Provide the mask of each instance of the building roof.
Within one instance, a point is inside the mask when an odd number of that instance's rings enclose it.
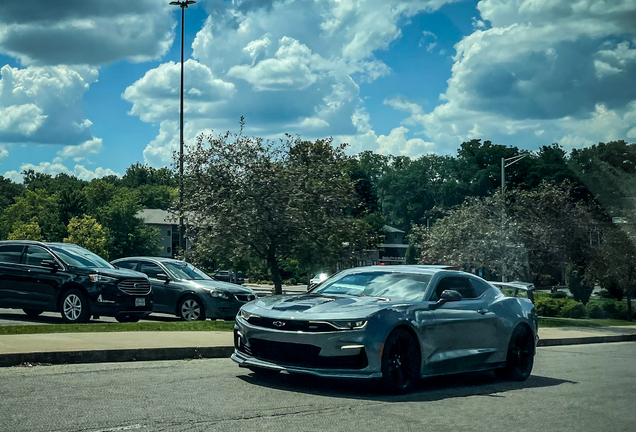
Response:
[[[157,209],[142,209],[136,216],[144,220],[145,224],[164,225],[173,225],[178,223],[178,218],[176,214],[169,212],[165,210]]]

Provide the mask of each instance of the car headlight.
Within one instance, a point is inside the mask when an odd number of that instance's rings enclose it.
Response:
[[[252,317],[258,317],[258,316],[244,311],[243,309],[240,309],[239,312],[240,317],[244,320],[247,321]]]
[[[365,327],[367,323],[367,320],[360,320],[342,321],[328,321],[327,323],[331,325],[339,330],[350,330],[361,329]]]
[[[92,282],[99,282],[112,283],[117,281],[119,279],[112,277],[110,277],[99,274],[90,274],[89,277],[90,278]]]
[[[215,298],[228,299],[229,297],[228,293],[223,291],[221,291],[214,289],[213,289],[206,290],[210,296]]]

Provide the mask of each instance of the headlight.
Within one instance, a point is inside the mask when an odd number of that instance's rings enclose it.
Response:
[[[215,298],[228,299],[229,297],[228,293],[226,293],[226,292],[213,289],[208,289],[210,290],[207,290],[209,295]]]
[[[368,321],[364,320],[354,320],[352,321],[328,321],[328,325],[329,324],[336,328],[340,330],[348,330],[361,329],[365,327]]]
[[[239,312],[240,317],[246,321],[247,321],[252,317],[258,317],[258,316],[244,311],[243,309],[240,309]]]
[[[93,282],[99,282],[112,283],[117,281],[119,279],[115,278],[106,276],[98,274],[90,274],[89,277]]]

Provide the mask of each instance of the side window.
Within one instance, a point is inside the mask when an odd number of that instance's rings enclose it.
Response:
[[[444,290],[454,290],[458,292],[462,297],[462,299],[471,299],[476,298],[474,290],[468,278],[462,277],[446,277],[440,280],[430,300],[432,301],[436,301],[440,298],[441,294]]]
[[[470,280],[472,287],[474,291],[475,298],[479,298],[483,293],[487,292],[490,288],[490,286],[485,282],[477,279],[473,279],[471,278]]]
[[[35,266],[42,266],[42,261],[47,260],[54,260],[54,258],[49,252],[44,249],[40,247],[34,246],[28,246],[25,262],[26,265]]]
[[[9,263],[19,264],[24,246],[20,245],[6,245],[4,246],[0,246],[0,262]]]
[[[152,278],[156,278],[158,274],[165,273],[159,266],[153,263],[150,263],[142,262],[140,266],[139,271],[146,274],[148,277]]]
[[[137,261],[121,261],[114,264],[118,267],[121,268],[134,270],[136,267],[138,263]]]

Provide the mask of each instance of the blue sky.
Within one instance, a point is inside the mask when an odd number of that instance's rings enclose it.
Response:
[[[287,131],[309,139],[331,136],[350,145],[349,152],[369,151],[415,157],[428,153],[453,154],[463,141],[477,137],[532,150],[557,141],[568,150],[602,141],[636,138],[636,8],[636,0],[293,0],[202,0],[186,11],[186,140],[191,143],[199,132],[235,130],[240,116],[245,114],[248,133],[274,139]],[[2,2],[0,12],[0,174],[20,182],[22,169],[31,169],[52,174],[64,172],[88,179],[110,174],[123,174],[128,165],[139,161],[156,167],[169,165],[178,146],[179,11],[162,0],[95,0],[88,2],[69,0],[67,8],[58,8],[45,0],[33,0],[28,3]]]

